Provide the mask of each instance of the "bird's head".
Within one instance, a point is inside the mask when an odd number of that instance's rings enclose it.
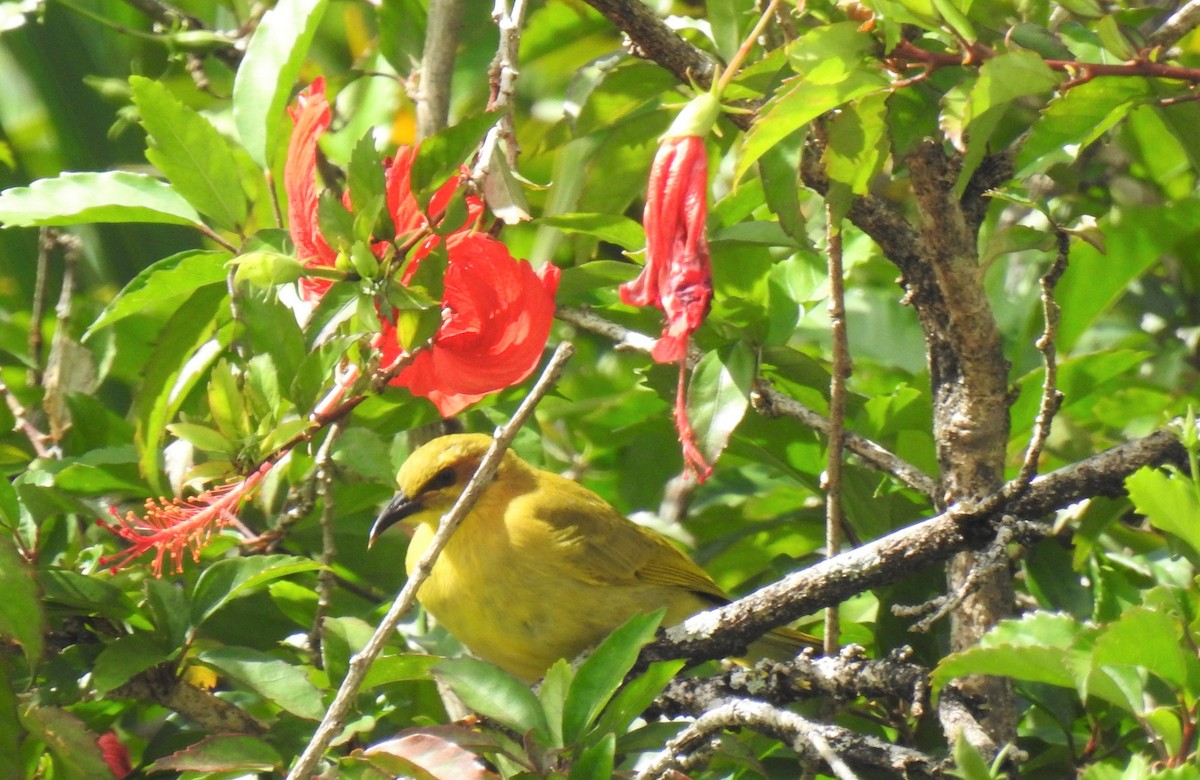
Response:
[[[372,545],[386,529],[403,520],[411,524],[427,522],[435,525],[460,496],[492,442],[492,437],[482,434],[454,434],[437,438],[416,449],[403,464],[397,475],[399,490],[381,512],[370,530],[368,546]]]

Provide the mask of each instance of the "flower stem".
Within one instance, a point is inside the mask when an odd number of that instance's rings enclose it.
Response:
[[[779,0],[770,0],[757,23],[721,74],[716,86],[716,94],[721,94],[731,81],[745,58],[749,53],[755,42],[766,26],[778,6]]]

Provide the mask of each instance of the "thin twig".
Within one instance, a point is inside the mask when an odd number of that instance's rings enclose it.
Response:
[[[393,634],[400,619],[413,605],[417,593],[454,531],[466,516],[498,467],[506,449],[542,399],[554,385],[575,349],[569,342],[563,342],[558,347],[540,377],[507,424],[496,429],[493,442],[462,494],[448,513],[442,517],[438,530],[429,546],[414,567],[409,578],[366,646],[351,658],[347,674],[319,727],[287,776],[287,780],[308,780],[316,770],[317,763],[332,740],[342,729],[352,703],[359,690],[367,672]]]
[[[856,734],[843,727],[810,719],[793,712],[758,701],[740,699],[722,704],[701,716],[670,741],[654,760],[636,775],[637,780],[653,780],[664,777],[674,768],[696,768],[696,762],[689,759],[697,753],[706,758],[714,738],[727,729],[749,728],[787,742],[796,752],[812,761],[826,764],[838,780],[849,780],[857,776],[841,755],[849,756],[856,764],[887,770],[890,776],[931,776],[940,769],[939,762],[924,754],[908,748],[892,745],[875,737]]]
[[[855,454],[868,466],[890,475],[909,487],[931,498],[936,494],[936,482],[915,466],[905,461],[878,444],[855,433],[846,432],[845,447]],[[559,307],[556,312],[556,318],[587,331],[606,337],[614,342],[617,349],[629,349],[649,354],[656,342],[654,338],[609,321],[587,309]],[[751,392],[751,406],[765,417],[787,416],[796,419],[806,426],[828,436],[830,429],[829,419],[771,387],[760,377]],[[688,364],[692,367],[698,357],[689,353]]]
[[[513,0],[510,7],[508,0],[495,0],[492,16],[499,30],[499,44],[489,72],[491,91],[488,110],[500,113],[499,121],[488,132],[480,148],[471,176],[476,187],[487,196],[491,194],[489,184],[494,176],[503,175],[490,170],[499,149],[503,149],[505,161],[510,169],[515,169],[520,150],[516,134],[513,106],[519,69],[519,49],[521,33],[527,8],[526,0]],[[508,195],[495,195],[489,205],[508,224],[528,218],[523,208],[518,214],[512,211]]]
[[[1054,263],[1040,279],[1041,298],[1044,321],[1043,332],[1035,344],[1043,356],[1044,374],[1039,410],[1035,419],[1031,436],[1019,473],[1005,489],[1017,492],[1024,490],[1037,473],[1038,462],[1050,432],[1053,420],[1063,401],[1063,395],[1057,388],[1058,369],[1055,344],[1061,311],[1054,297],[1054,291],[1068,264],[1070,235],[1060,228],[1057,232],[1058,250]]]
[[[51,252],[57,247],[57,231],[53,228],[47,227],[42,229],[39,239],[34,294],[32,305],[30,329],[28,340],[28,346],[32,367],[29,373],[29,386],[41,387],[44,376],[44,339],[43,322],[45,315],[47,288],[47,279]]]
[[[308,648],[311,661],[318,668],[323,668],[321,661],[323,655],[321,651],[324,633],[324,622],[331,606],[336,580],[332,567],[336,552],[334,529],[334,510],[333,481],[335,470],[332,454],[333,447],[345,428],[345,417],[331,424],[328,434],[318,450],[315,459],[316,468],[315,481],[317,492],[322,500],[322,511],[320,521],[322,536],[322,549],[320,559],[322,567],[317,576],[317,603],[315,616],[308,639]]]
[[[832,359],[830,385],[829,449],[824,484],[826,495],[826,557],[831,558],[839,553],[842,542],[842,529],[845,521],[842,504],[842,472],[845,443],[845,411],[848,379],[851,369],[844,301],[845,296],[841,230],[832,205],[826,202],[827,270],[830,283],[830,293],[827,306],[832,340]],[[824,650],[827,655],[834,655],[838,650],[840,629],[838,608],[832,607],[826,610],[825,621]]]

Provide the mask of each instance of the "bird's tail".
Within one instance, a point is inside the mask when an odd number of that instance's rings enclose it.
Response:
[[[819,649],[823,646],[822,640],[809,634],[780,626],[756,640],[750,645],[747,660],[752,662],[766,658],[778,661],[788,661],[793,659],[806,647],[813,647]]]

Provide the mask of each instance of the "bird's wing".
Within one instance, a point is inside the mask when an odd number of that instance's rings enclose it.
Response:
[[[557,564],[562,566],[566,574],[594,584],[613,585],[653,585],[682,588],[707,597],[716,603],[728,601],[726,596],[707,573],[663,536],[630,521],[598,496],[579,484],[553,474],[539,473],[539,489],[512,504],[510,511],[527,512],[536,517],[538,533],[551,537],[541,544],[555,544]]]

